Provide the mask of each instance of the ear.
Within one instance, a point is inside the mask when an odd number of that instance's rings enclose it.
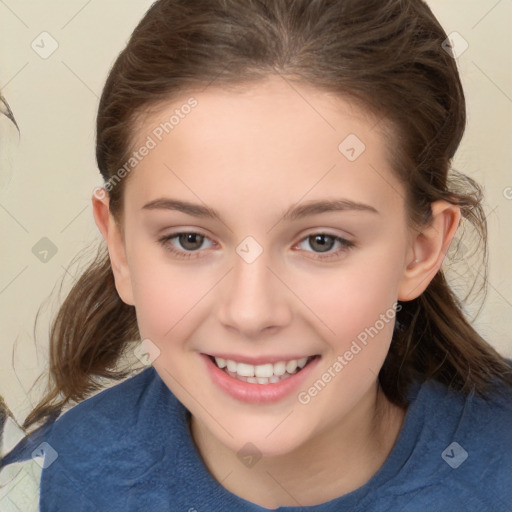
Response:
[[[420,232],[413,235],[408,254],[408,265],[405,269],[398,291],[398,301],[410,301],[420,296],[440,269],[451,242],[460,224],[461,218],[460,207],[441,200],[432,203],[432,215],[431,222]]]
[[[126,251],[123,232],[120,226],[118,225],[110,211],[109,204],[110,199],[106,190],[102,188],[97,188],[94,192],[92,198],[93,213],[96,224],[106,242],[108,249],[117,291],[122,301],[129,305],[134,305],[130,274],[126,256]]]

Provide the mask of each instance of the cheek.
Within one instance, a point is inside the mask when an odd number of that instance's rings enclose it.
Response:
[[[153,339],[157,344],[161,340],[167,339],[171,336],[175,339],[183,339],[186,328],[191,325],[188,320],[196,314],[202,297],[209,291],[208,281],[190,273],[184,266],[169,264],[158,251],[148,251],[136,250],[131,253],[130,264],[130,273],[139,329],[142,337]]]
[[[325,344],[324,360],[316,378],[305,386],[298,398],[300,404],[314,403],[318,410],[327,410],[332,418],[338,418],[356,404],[375,381],[389,350],[395,323],[396,311],[396,274],[375,268],[357,269],[353,267],[350,273],[341,273],[338,280],[333,279],[324,283],[326,292],[318,291],[313,295],[311,308],[318,312],[321,322],[317,320],[316,325],[321,325]]]
[[[338,396],[359,396],[360,391],[369,385],[378,373],[388,352],[395,324],[397,292],[401,273],[399,249],[389,244],[369,253],[336,272],[330,272],[308,283],[310,291],[307,304],[317,317],[315,322],[329,348],[325,351],[324,371],[328,372],[327,379],[332,379],[332,375],[336,375],[334,389],[339,385],[349,393]]]
[[[379,256],[372,260],[366,257],[364,261],[356,262],[334,271],[318,274],[304,286],[297,281],[296,286],[304,289],[304,296],[308,298],[307,303],[318,317],[324,320],[326,324],[338,333],[351,331],[354,335],[354,329],[360,329],[372,324],[396,302],[400,277],[400,268],[395,262],[395,256],[391,250],[388,254],[379,250]]]

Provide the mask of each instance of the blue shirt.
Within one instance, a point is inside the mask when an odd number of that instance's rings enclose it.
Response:
[[[208,471],[196,449],[187,424],[188,410],[175,398],[152,366],[138,374],[82,402],[66,412],[53,424],[46,436],[47,452],[41,478],[40,497],[40,512],[163,512],[176,511],[183,512],[268,511],[233,494],[221,486]],[[420,384],[416,383],[409,390],[410,404],[399,436],[390,454],[380,469],[366,484],[350,493],[323,504],[309,507],[279,507],[277,511],[354,512],[512,512],[512,392],[507,388],[496,389],[492,400],[484,400],[473,393],[468,396],[453,391],[434,380]]]

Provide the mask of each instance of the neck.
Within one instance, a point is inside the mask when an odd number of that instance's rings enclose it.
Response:
[[[197,448],[206,466],[215,479],[230,492],[248,501],[267,508],[276,508],[280,506],[311,506],[326,502],[355,490],[366,483],[380,468],[389,454],[399,434],[406,411],[390,403],[376,383],[345,418],[326,428],[290,453],[269,457],[262,457],[255,466],[248,468],[240,464],[236,453],[218,441],[194,416],[191,420],[190,429]]]

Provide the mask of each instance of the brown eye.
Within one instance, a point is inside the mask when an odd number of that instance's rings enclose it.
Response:
[[[177,235],[177,239],[182,247],[187,250],[193,251],[199,249],[203,242],[205,237],[196,233],[183,233]]]
[[[318,234],[307,237],[310,242],[310,246],[316,250],[320,252],[326,252],[330,250],[334,245],[335,241],[335,237],[329,235],[321,234]]]
[[[316,233],[306,237],[302,240],[301,244],[307,243],[308,246],[314,250],[310,251],[304,249],[308,252],[313,252],[313,254],[317,254],[316,259],[322,260],[341,256],[342,254],[346,252],[351,248],[355,246],[355,243],[335,235],[324,233]],[[339,244],[339,248],[335,251],[331,251],[336,244]],[[325,252],[325,255],[321,254]]]
[[[202,247],[204,241],[209,239],[205,236],[195,232],[181,232],[159,238],[159,241],[164,247],[167,250],[180,258],[188,258],[199,257],[203,251],[200,250]]]

